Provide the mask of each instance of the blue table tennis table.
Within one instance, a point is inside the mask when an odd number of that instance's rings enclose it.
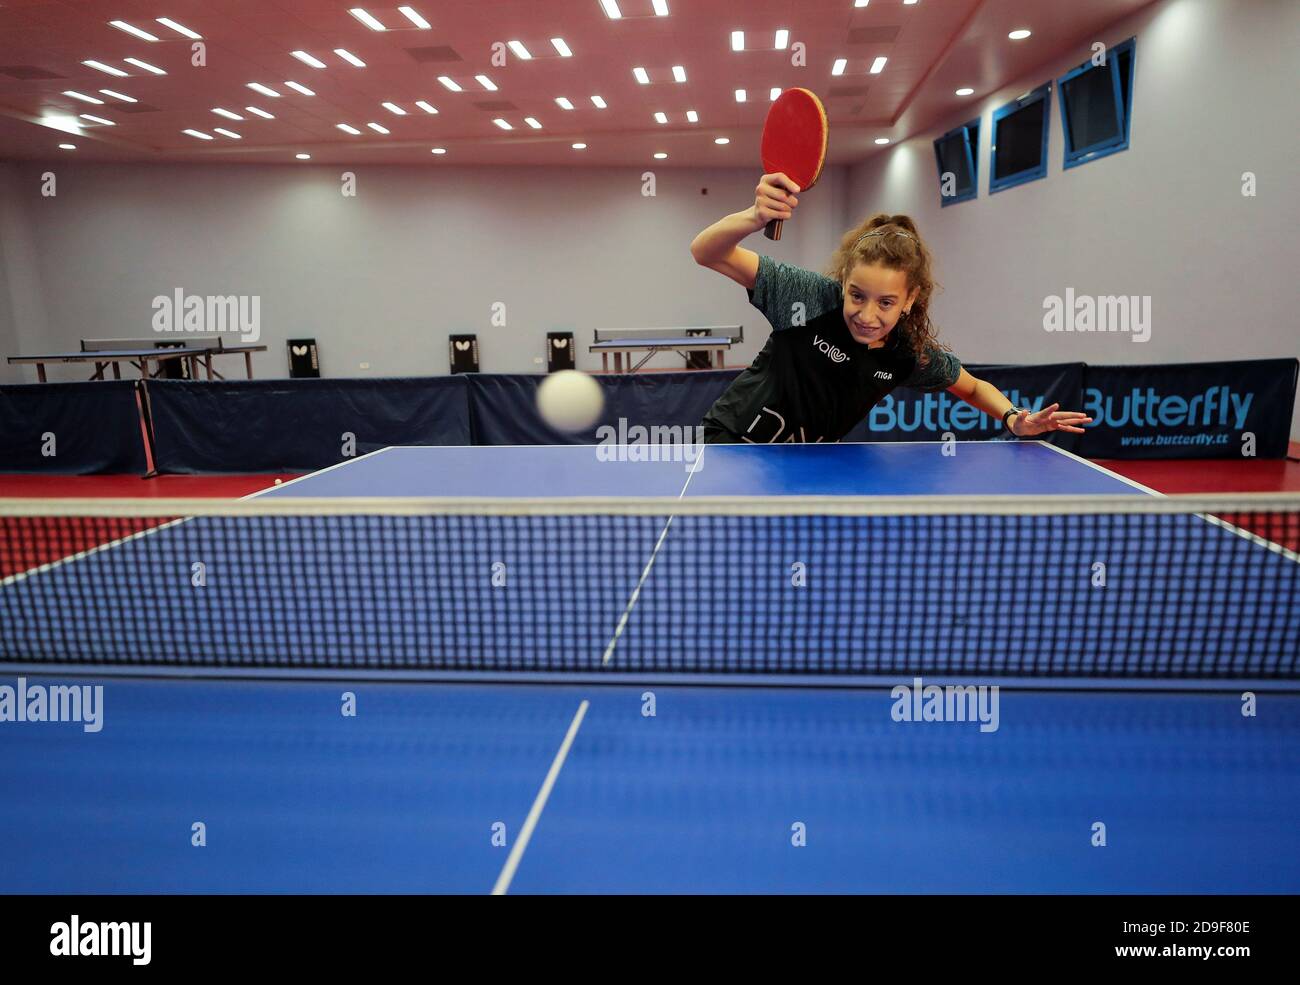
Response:
[[[104,686],[102,731],[32,722],[0,724],[0,891],[77,893],[518,892],[1220,893],[1300,891],[1300,697],[1286,685],[1258,691],[1258,715],[1245,717],[1239,688],[1075,685],[1031,680],[1003,689],[998,730],[984,733],[973,723],[898,723],[887,683],[673,676],[650,680],[467,674],[453,680],[372,672],[353,677],[209,672],[45,676],[48,666],[0,666],[2,684],[21,674],[33,687],[73,678]],[[990,494],[1150,496],[1151,492],[1042,442],[958,444],[959,472],[934,444],[708,446],[696,464],[601,461],[586,446],[388,448],[269,490],[265,497],[812,496]],[[711,607],[728,607],[728,585],[692,586]]]
[[[732,346],[743,342],[743,326],[732,326],[707,326],[695,328],[621,330],[613,329],[596,329],[588,351],[601,354],[602,371],[609,371],[609,354],[614,356],[614,372],[623,373],[625,360],[627,373],[635,373],[657,353],[676,350],[687,362],[687,368],[691,367],[692,353],[715,354],[717,364],[709,364],[707,368],[716,369],[725,368],[725,354]],[[633,355],[636,351],[645,353],[634,365]]]

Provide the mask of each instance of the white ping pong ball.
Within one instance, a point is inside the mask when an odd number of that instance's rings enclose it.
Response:
[[[537,402],[539,413],[548,425],[557,430],[571,433],[584,431],[590,428],[599,420],[604,408],[604,398],[599,384],[590,375],[574,370],[560,370],[547,376],[537,390]]]
[[[273,481],[275,485],[280,485],[283,481],[279,478],[277,478]]]

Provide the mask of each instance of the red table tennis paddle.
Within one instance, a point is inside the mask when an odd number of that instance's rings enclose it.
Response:
[[[764,174],[782,172],[805,192],[815,184],[821,172],[826,154],[829,131],[825,110],[819,98],[811,91],[801,88],[792,88],[782,92],[769,109],[762,136],[761,151]],[[764,229],[765,236],[774,241],[780,239],[783,220],[776,219],[769,222]]]

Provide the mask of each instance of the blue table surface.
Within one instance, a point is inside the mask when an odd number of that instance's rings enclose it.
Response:
[[[1300,892],[1300,694],[1261,693],[1256,716],[1243,716],[1241,694],[1003,689],[997,731],[985,733],[974,723],[896,723],[888,688],[349,681],[97,678],[72,675],[56,682],[103,686],[103,731],[87,733],[77,724],[0,722],[0,890],[12,892],[489,892],[499,878],[582,702],[588,708],[507,888],[516,892]],[[936,445],[710,446],[694,473],[679,462],[598,462],[592,447],[391,449],[268,491],[266,496],[445,495],[747,495],[1145,492],[1070,457],[1030,443],[971,443],[949,458]],[[206,847],[191,846],[192,825],[206,826]],[[356,716],[341,714],[345,691],[356,696]],[[27,684],[52,683],[32,669]]]
[[[73,724],[0,725],[0,832],[5,848],[0,887],[6,892],[487,892],[492,889],[579,704],[591,704],[510,886],[511,892],[1294,892],[1300,889],[1300,696],[1262,695],[1256,718],[1243,718],[1238,695],[1004,692],[998,732],[984,734],[974,724],[894,723],[886,690],[655,687],[656,716],[643,717],[643,687],[105,680],[104,729],[89,735]],[[344,691],[356,694],[356,718],[340,714]],[[190,845],[195,822],[206,825],[206,847]],[[1092,844],[1097,823],[1105,825],[1105,847]],[[804,825],[806,845],[793,845],[796,824]]]
[[[589,445],[527,446],[393,447],[270,489],[260,495],[322,497],[374,496],[539,497],[888,495],[1149,495],[1142,488],[1037,441],[955,443],[946,455],[941,443],[710,445],[703,447],[693,473],[690,460],[638,461],[632,457],[647,453],[645,447]],[[665,445],[660,458],[671,457]]]

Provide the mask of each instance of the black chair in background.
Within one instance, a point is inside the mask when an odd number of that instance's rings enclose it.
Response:
[[[182,380],[191,380],[190,367],[190,360],[179,358],[160,362],[158,366],[157,377],[165,379]],[[165,342],[161,341],[155,341],[154,348],[164,349],[169,348],[183,348],[191,343],[184,341]]]
[[[576,364],[575,357],[574,334],[570,332],[547,332],[547,372],[553,372],[574,369]]]
[[[288,353],[290,378],[320,378],[317,343],[315,339],[291,339],[286,342]]]
[[[692,370],[713,368],[712,352],[707,351],[691,351],[686,356],[686,368]],[[685,337],[710,337],[710,330],[686,330]]]
[[[476,373],[480,371],[479,348],[476,335],[471,334],[449,336],[449,354],[450,370],[452,374],[467,373]]]

